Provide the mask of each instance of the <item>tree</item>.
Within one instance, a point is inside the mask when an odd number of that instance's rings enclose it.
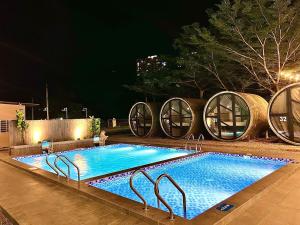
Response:
[[[188,95],[190,90],[197,91],[197,96],[203,97],[204,93],[208,91],[225,90],[246,91],[255,88],[255,92],[274,93],[289,82],[286,78],[286,72],[296,64],[299,56],[300,44],[299,30],[297,27],[299,20],[295,5],[296,1],[288,0],[223,0],[217,5],[215,10],[208,10],[209,24],[206,28],[196,23],[183,27],[183,33],[175,41],[174,47],[180,52],[178,57],[168,57],[174,66],[167,67],[162,70],[143,73],[136,85],[131,87],[135,91],[158,95],[170,95],[174,85]]]
[[[100,118],[95,118],[94,116],[90,116],[90,119],[89,130],[92,136],[98,135],[100,134],[101,122]]]
[[[212,92],[218,90],[230,90],[243,91],[254,83],[244,75],[245,71],[235,62],[229,59],[224,55],[224,51],[220,51],[213,43],[209,43],[207,33],[204,29],[199,27],[199,24],[195,23],[194,24],[183,27],[184,32],[175,41],[174,47],[179,50],[180,54],[178,62],[181,68],[182,78],[185,83],[189,82],[191,86],[197,87],[202,94],[208,90]]]
[[[30,125],[26,122],[24,112],[21,110],[17,110],[16,113],[16,119],[17,117],[16,124],[17,128],[21,134],[22,140],[23,145],[25,142],[25,133],[29,126]]]
[[[236,83],[251,85],[254,83],[264,90],[272,94],[277,91],[287,83],[283,78],[282,73],[293,65],[299,56],[300,44],[299,32],[296,26],[298,17],[292,1],[284,0],[223,0],[217,7],[215,11],[209,10],[209,28],[201,28],[198,24],[194,24],[185,28],[183,34],[177,43],[183,53],[184,48],[188,49],[187,53],[196,52],[199,56],[200,62],[206,70],[211,72],[223,87],[227,88],[227,81],[242,81]],[[219,69],[223,70],[227,77],[225,82],[221,77]],[[242,72],[236,73],[228,74],[228,68]]]

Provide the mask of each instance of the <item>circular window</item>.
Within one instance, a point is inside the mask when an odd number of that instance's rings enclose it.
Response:
[[[147,136],[151,129],[152,125],[152,119],[153,121],[151,110],[149,106],[145,103],[140,103],[137,103],[131,108],[129,116],[129,122],[131,130],[135,136]]]
[[[288,142],[295,144],[300,144],[300,83],[294,84],[287,87],[281,90],[274,96],[270,102],[269,109],[269,122],[272,129],[280,138]]]
[[[192,114],[191,109],[188,103],[182,99],[178,98],[174,98],[169,100],[163,105],[163,106],[161,110],[161,125],[165,133],[169,136],[176,138],[178,137],[178,138],[186,135],[190,129],[192,122],[193,118]]]
[[[216,137],[217,139],[228,140],[232,140],[237,139],[243,135],[247,130],[249,125],[250,117],[250,111],[248,106],[244,99],[240,96],[234,93],[228,92],[223,92],[214,96],[210,99],[205,109],[205,125],[212,136]]]

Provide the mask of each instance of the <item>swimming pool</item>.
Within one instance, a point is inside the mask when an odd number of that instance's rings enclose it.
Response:
[[[80,168],[80,176],[81,180],[103,175],[148,164],[195,153],[194,151],[166,148],[124,144],[115,144],[117,145],[112,145],[67,151],[56,154],[64,154]],[[46,154],[42,154],[40,155],[34,155],[14,158],[14,159],[29,165],[51,172],[54,172],[45,162]],[[77,171],[71,166],[71,171],[70,178],[77,181]],[[53,165],[56,156],[52,154],[49,157],[49,162]],[[58,165],[65,171],[67,171],[67,167],[60,161],[58,161]]]
[[[250,185],[275,171],[287,164],[289,160],[252,157],[229,154],[213,153],[206,153],[199,155],[188,156],[185,158],[145,168],[148,174],[155,180],[160,175],[165,173],[171,176],[185,192],[187,200],[187,219],[192,219],[208,209],[226,199]],[[129,181],[130,173],[125,173],[120,175],[105,178],[89,182],[88,184],[97,188],[102,189],[127,198],[140,202],[140,200],[133,192],[130,188]],[[175,215],[183,216],[182,199],[181,195],[167,179],[163,179],[160,183],[159,190],[164,199],[169,203],[174,211]],[[153,184],[148,181],[145,177],[140,174],[134,178],[134,186],[146,200],[148,204],[153,207],[157,207],[157,199],[154,193]],[[165,207],[161,204],[160,209],[167,211]]]

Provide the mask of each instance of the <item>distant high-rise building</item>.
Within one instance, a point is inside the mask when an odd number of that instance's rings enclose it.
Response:
[[[152,55],[154,56],[149,56],[143,59],[138,59],[137,62],[137,69],[136,67],[137,72],[137,76],[139,76],[143,73],[148,72],[153,72],[158,71],[164,68],[167,64],[167,63],[161,60],[157,55]]]

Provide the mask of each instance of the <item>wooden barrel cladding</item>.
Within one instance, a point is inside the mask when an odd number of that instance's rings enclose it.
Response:
[[[225,91],[217,94],[210,98],[205,107],[203,115],[204,124],[208,131],[215,139],[225,141],[241,140],[258,136],[262,131],[266,130],[268,126],[267,115],[267,111],[268,103],[262,97],[253,94]]]
[[[300,83],[295,83],[284,88],[277,92],[270,101],[268,109],[268,118],[269,124],[274,133],[282,140],[295,145],[300,145]]]
[[[136,102],[138,103],[134,104],[130,110],[129,115],[129,124],[131,131],[135,136],[142,137],[153,136],[161,133],[161,131],[159,121],[159,112],[161,104],[157,103]]]
[[[203,123],[202,118],[202,114],[204,106],[206,101],[200,99],[182,98],[175,97],[168,100],[164,103],[161,109],[160,114],[160,121],[161,127],[163,131],[168,137],[175,138],[182,138],[186,137],[191,134],[197,135],[205,129]]]

